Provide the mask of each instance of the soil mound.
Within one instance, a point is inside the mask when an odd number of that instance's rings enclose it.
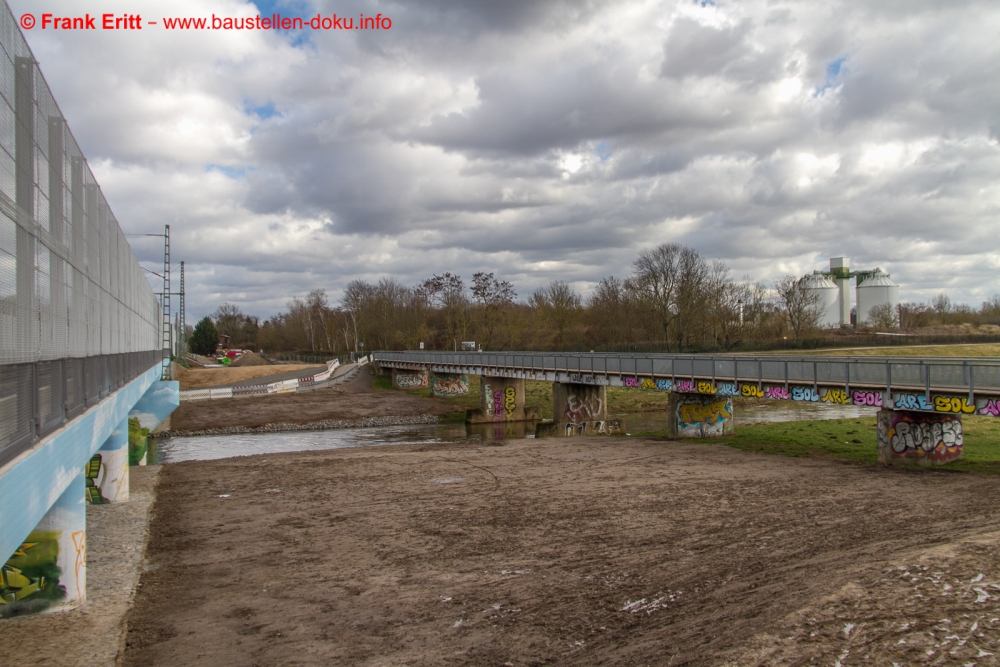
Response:
[[[254,352],[247,352],[234,361],[229,365],[232,367],[238,367],[259,366],[272,365],[272,362],[266,359],[259,354]]]

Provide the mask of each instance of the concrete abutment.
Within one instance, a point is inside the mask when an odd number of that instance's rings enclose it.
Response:
[[[668,402],[668,433],[671,437],[690,438],[718,437],[734,434],[734,415],[732,397],[727,395],[671,392]]]
[[[883,409],[877,415],[878,462],[884,465],[908,465],[929,466],[942,465],[963,458],[964,440],[961,415],[952,413],[937,413]]]

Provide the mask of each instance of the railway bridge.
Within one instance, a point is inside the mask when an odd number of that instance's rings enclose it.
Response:
[[[553,422],[538,424],[537,435],[618,434],[625,430],[620,420],[608,419],[606,393],[609,386],[671,392],[667,408],[670,433],[680,437],[714,437],[733,433],[733,397],[789,400],[823,404],[865,406],[877,410],[879,461],[888,464],[943,464],[963,456],[962,415],[1000,416],[1000,360],[977,358],[905,358],[789,356],[556,353],[545,352],[375,352],[373,358],[380,368],[391,371],[395,387],[429,386],[433,394],[444,396],[468,392],[468,375],[480,375],[480,407],[468,414],[468,421],[502,423],[539,418],[525,406],[525,379],[553,382]]]

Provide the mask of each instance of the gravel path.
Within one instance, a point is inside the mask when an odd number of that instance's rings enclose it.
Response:
[[[60,667],[114,667],[124,646],[125,630],[124,622],[141,574],[151,506],[162,466],[141,466],[130,469],[130,500],[126,503],[87,506],[87,600],[81,607],[68,611],[5,620],[0,623],[0,642],[4,647],[0,665]]]

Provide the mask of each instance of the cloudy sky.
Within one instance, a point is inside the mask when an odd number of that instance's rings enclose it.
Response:
[[[829,256],[849,255],[855,268],[883,267],[900,286],[903,301],[926,301],[939,291],[974,305],[1000,290],[1000,6],[993,2],[878,1],[869,3],[699,0],[641,2],[494,0],[326,1],[150,0],[140,3],[143,20],[160,22],[141,31],[24,32],[125,233],[156,232],[171,224],[174,260],[186,260],[191,322],[226,300],[262,317],[280,312],[289,298],[323,286],[335,302],[347,281],[393,276],[410,285],[434,273],[492,271],[513,282],[522,297],[554,279],[566,280],[586,294],[602,276],[626,274],[639,249],[672,240],[762,281],[827,267]],[[164,17],[248,17],[278,12],[288,16],[388,16],[392,28],[378,31],[168,31]],[[8,0],[14,14],[135,12],[137,3],[126,0]],[[134,239],[133,248],[147,267],[163,261],[157,240]]]

